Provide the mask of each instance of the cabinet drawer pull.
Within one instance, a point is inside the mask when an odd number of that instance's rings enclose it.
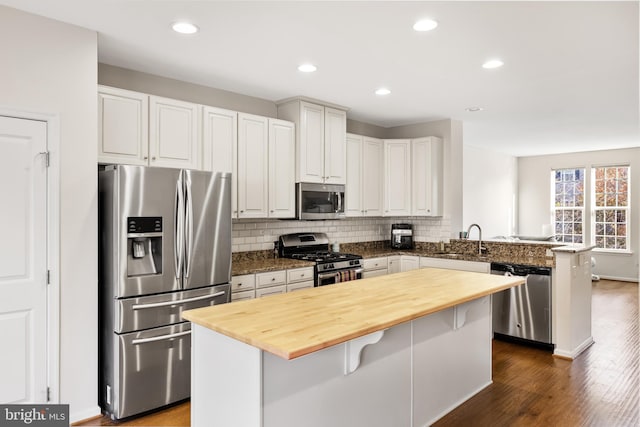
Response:
[[[152,161],[155,161],[156,159],[156,158],[154,155],[152,158]]]

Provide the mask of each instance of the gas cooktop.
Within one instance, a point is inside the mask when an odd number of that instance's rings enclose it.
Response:
[[[328,252],[319,251],[321,252],[299,253],[293,253],[288,255],[287,257],[295,259],[311,261],[320,262],[332,262],[350,260],[359,259],[363,258],[359,255],[344,253],[338,253]]]

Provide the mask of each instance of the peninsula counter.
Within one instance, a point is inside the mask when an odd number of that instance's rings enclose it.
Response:
[[[192,377],[191,420],[193,427],[210,426],[284,427],[289,426],[423,426],[432,423],[491,383],[491,294],[524,283],[523,278],[428,268],[250,300],[187,311],[182,316],[192,322]]]

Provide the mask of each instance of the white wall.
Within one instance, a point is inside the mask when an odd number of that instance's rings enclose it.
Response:
[[[550,173],[552,169],[598,166],[617,164],[629,164],[631,168],[630,196],[631,202],[631,214],[629,225],[631,254],[613,254],[594,251],[593,255],[597,264],[593,272],[604,278],[628,280],[638,280],[638,257],[640,229],[639,225],[640,213],[640,148],[633,149],[610,150],[565,154],[544,156],[524,157],[518,159],[519,204],[519,233],[527,235],[532,234],[541,234],[543,225],[551,223],[551,202]],[[586,239],[590,239],[590,218],[586,218],[584,226]],[[590,203],[590,195],[587,193],[585,203]],[[591,180],[587,169],[587,180]]]
[[[72,421],[99,414],[97,399],[97,177],[96,169],[97,153],[97,34],[93,32],[5,7],[0,6],[0,50],[3,60],[0,83],[0,104],[6,108],[59,116],[59,129],[60,151],[51,155],[59,156],[60,174],[60,300],[60,403],[69,403]]]
[[[517,166],[517,159],[510,155],[480,148],[465,145],[463,157],[463,224],[465,231],[472,222],[481,225],[484,239],[496,236],[508,236],[516,234]],[[473,238],[476,238],[474,230]]]

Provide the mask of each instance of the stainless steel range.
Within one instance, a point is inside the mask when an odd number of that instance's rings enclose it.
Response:
[[[321,286],[334,284],[347,281],[361,279],[363,268],[362,257],[359,255],[329,251],[329,239],[325,233],[293,233],[279,236],[279,255],[282,257],[303,260],[312,261],[316,263],[314,271],[314,282],[315,286]]]

